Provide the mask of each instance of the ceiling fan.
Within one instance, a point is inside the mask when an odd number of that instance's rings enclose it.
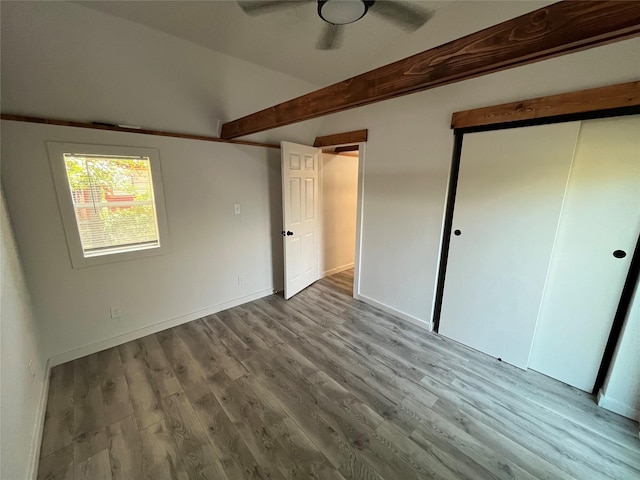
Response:
[[[362,19],[369,12],[375,14],[409,32],[415,31],[432,18],[433,12],[410,4],[397,1],[381,0],[260,0],[238,0],[238,4],[247,15],[259,15],[312,3],[317,4],[317,14],[326,24],[322,33],[316,44],[316,48],[320,50],[331,50],[339,48],[342,42],[344,26]]]

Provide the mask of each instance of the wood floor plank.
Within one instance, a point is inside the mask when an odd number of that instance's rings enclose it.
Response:
[[[163,398],[181,391],[181,386],[176,377],[155,335],[149,335],[138,340],[131,342],[120,347],[120,353],[122,360],[126,365],[128,370],[138,369],[146,372],[151,384],[156,391],[159,398]]]
[[[294,347],[306,357],[310,359],[337,382],[353,393],[358,398],[365,403],[383,418],[393,420],[404,427],[407,432],[411,432],[414,427],[414,417],[401,408],[401,396],[385,387],[382,391],[376,388],[378,384],[374,381],[375,375],[372,375],[370,366],[364,366],[356,359],[351,359],[326,341],[324,336],[309,335],[304,342],[298,342]]]
[[[299,313],[295,310],[289,308],[288,304],[276,296],[270,296],[257,300],[254,304],[267,315],[276,322],[283,325],[299,334],[307,334],[311,332],[319,334],[324,333],[326,329],[322,327],[305,315]]]
[[[46,417],[43,432],[40,455],[42,457],[49,455],[62,448],[71,445],[74,437],[73,406],[64,411],[60,411],[54,415],[49,415]]]
[[[489,377],[492,383],[501,389],[508,390],[512,395],[516,395],[526,402],[531,402],[592,432],[594,436],[601,437],[607,444],[614,443],[632,451],[638,451],[638,436],[633,434],[633,421],[599,407],[594,401],[593,396],[559,382],[550,382],[548,377],[533,371],[522,372],[514,367],[509,366],[492,370]],[[476,375],[487,375],[475,365],[467,369]]]
[[[133,414],[133,407],[131,403],[128,385],[126,379],[120,356],[119,349],[114,348],[97,353],[98,361],[98,366],[101,376],[101,389],[105,415],[105,423],[109,425],[121,420]]]
[[[320,406],[324,406],[325,410],[330,411],[341,410],[341,413],[351,416],[355,422],[361,423],[373,429],[380,425],[385,420],[383,418],[354,395],[298,352],[295,348],[286,345],[282,345],[275,349],[271,358],[271,363],[278,365],[305,383]]]
[[[41,458],[47,456],[71,444],[75,436],[74,417],[74,362],[68,362],[52,368],[50,376],[49,393],[47,401],[40,454]]]
[[[317,388],[319,383],[316,378],[320,372],[314,372],[311,366],[304,367],[293,358],[275,354],[268,360],[270,366],[282,377],[288,378],[292,385],[297,385],[297,392],[305,390],[309,392],[318,408],[320,413],[343,437],[351,448],[349,452],[351,457],[358,457],[363,464],[371,466],[377,473],[398,478],[420,478],[421,473],[410,467],[397,453],[388,442],[384,442],[382,437],[376,435],[375,427],[380,425],[382,421],[380,417],[372,419],[360,409],[350,406],[339,396],[334,395],[328,396],[323,389]],[[350,458],[346,464],[352,465],[354,461]]]
[[[327,330],[333,329],[337,325],[343,323],[344,319],[340,316],[327,311],[316,304],[317,297],[313,298],[304,297],[304,292],[301,292],[298,297],[294,297],[287,301],[279,297],[276,297],[279,302],[286,303],[288,309],[295,311],[301,316],[305,316],[313,321],[317,326]]]
[[[369,453],[370,433],[374,431],[365,424],[359,416],[316,394],[308,385],[312,385],[304,375],[286,367],[285,364],[273,361],[277,358],[273,356],[269,359],[252,357],[247,362],[252,370],[270,379],[269,386],[277,385],[279,394],[277,398],[284,406],[296,416],[295,420],[300,424],[310,418],[320,426],[320,430],[330,433],[331,442],[338,456],[331,457],[331,453],[324,451],[326,438],[319,436],[313,440],[334,463],[338,462],[340,473],[347,478],[353,478],[355,472],[368,478],[377,478],[377,466],[370,463],[369,459],[378,460],[376,455],[371,455],[365,460],[365,455]],[[413,478],[412,473],[398,459],[392,458],[390,462],[397,461],[393,468],[397,478]]]
[[[145,466],[143,457],[142,440],[134,416],[132,415],[113,424],[108,427],[109,445],[109,456],[113,480],[118,480],[139,479],[144,478]]]
[[[52,416],[63,414],[73,408],[74,386],[74,362],[67,362],[67,363],[53,367],[50,375],[49,394],[47,399],[46,416]]]
[[[322,279],[289,300],[273,295],[61,365],[52,370],[38,473],[38,479],[127,479],[396,480],[429,479],[450,480],[596,480],[640,478],[640,442],[637,423],[599,408],[592,396],[532,371],[522,371],[352,298],[353,270]]]
[[[414,405],[413,410],[419,412],[419,421],[416,425],[416,429],[409,437],[419,445],[428,445],[427,442],[435,443],[443,450],[450,450],[465,455],[495,474],[499,478],[505,480],[535,480],[537,477],[509,459],[515,452],[510,452],[506,456],[504,452],[499,453],[460,427],[437,414],[433,410],[420,405]],[[408,397],[407,402],[411,402],[414,400]]]
[[[240,338],[253,354],[269,349],[269,343],[254,331],[250,324],[247,321],[247,314],[236,309],[230,309],[225,311],[216,313],[216,315],[224,324],[228,328],[239,338]]]
[[[202,322],[198,320],[178,327],[174,328],[174,332],[187,347],[195,364],[198,368],[203,377],[215,374],[219,369],[224,369],[230,377],[237,378],[247,373],[242,365],[222,343],[210,335],[211,330]]]
[[[228,418],[235,424],[239,434],[257,461],[264,465],[269,465],[272,469],[276,465],[272,463],[276,458],[278,453],[271,429],[266,423],[264,414],[259,414],[258,410],[265,407],[259,407],[258,400],[247,396],[247,392],[242,392],[238,385],[233,383],[225,373],[221,371],[207,379],[216,398],[224,410]]]
[[[573,475],[583,476],[596,474],[601,478],[619,479],[627,472],[640,477],[640,469],[638,465],[639,456],[628,453],[622,448],[617,448],[618,461],[605,463],[601,462],[598,457],[610,455],[612,451],[605,442],[594,443],[587,433],[578,442],[575,433],[576,426],[547,410],[541,411],[534,405],[530,404],[523,408],[518,403],[506,402],[497,396],[483,394],[482,386],[467,377],[463,383],[457,380],[452,385],[462,391],[465,397],[482,403],[494,417],[500,417],[502,421],[507,421],[518,430],[528,433],[527,448],[541,456],[548,455],[560,468]],[[564,433],[561,437],[556,432]]]
[[[479,405],[468,401],[455,390],[446,385],[440,384],[442,389],[439,400],[433,407],[434,412],[487,445],[494,451],[505,458],[514,462],[539,479],[579,479],[561,469],[549,459],[547,455],[541,457],[530,449],[531,438],[518,429],[511,430],[502,428],[502,421],[489,413],[483,404]],[[424,377],[423,382],[428,382],[433,388],[437,388],[437,383],[429,377]]]
[[[239,315],[239,321],[250,328],[254,334],[258,337],[269,347],[276,345],[282,344],[284,340],[278,331],[268,328],[264,323],[264,319],[260,319],[256,316],[262,314],[259,310],[252,308],[250,304],[245,306],[239,306],[232,309]],[[284,329],[283,328],[280,332],[289,332]],[[290,334],[284,333],[285,338]]]
[[[315,289],[306,289],[294,299],[297,301],[309,303],[313,303],[317,311],[322,311],[331,316],[332,324],[337,323],[343,323],[344,319],[343,317],[344,309],[341,305],[337,305],[336,303],[331,301]]]
[[[108,449],[105,449],[75,465],[74,472],[74,480],[112,480],[110,460]]]
[[[287,416],[287,412],[272,394],[270,390],[266,389],[250,375],[235,381],[242,392],[246,392],[247,400],[259,413],[268,427],[271,436],[279,442],[286,453],[277,459],[283,469],[291,478],[314,478],[326,480],[343,480],[344,478],[321,451],[311,440],[297,423]]]
[[[544,434],[544,442],[552,445],[553,449],[562,453],[556,460],[562,463],[562,458],[566,458],[567,462],[563,463],[568,472],[579,471],[583,464],[604,477],[617,478],[620,473],[619,469],[621,465],[624,471],[635,471],[640,476],[640,458],[638,454],[619,446],[612,446],[593,436],[583,427],[533,402],[529,401],[494,383],[492,379],[477,375],[472,372],[452,371],[456,379],[448,385],[458,389],[463,397],[480,401],[490,411],[497,409],[502,410],[506,416],[512,415],[520,421],[520,425],[526,428],[534,428],[539,432]],[[619,461],[605,464],[596,459],[600,455],[617,455]],[[555,434],[559,430],[566,434],[560,438]],[[582,438],[577,444],[576,437]],[[532,442],[528,448],[538,443]],[[509,398],[508,403],[503,399]]]
[[[277,410],[273,410],[257,396],[253,392],[242,380],[232,381],[221,372],[210,380],[211,387],[230,420],[237,426],[240,434],[256,459],[264,466],[268,466],[272,471],[277,470],[284,473],[287,478],[304,478],[309,471],[308,467],[300,467],[300,456],[312,462],[318,471],[324,471],[328,476],[328,469],[320,468],[323,463],[335,470],[328,460],[316,449],[311,450],[299,447],[293,450],[287,446],[291,445],[292,432],[284,421],[285,417]],[[298,458],[292,456],[297,454]]]
[[[73,480],[74,474],[74,448],[72,444],[57,450],[54,453],[41,458],[39,462],[37,480]]]
[[[192,402],[211,392],[199,370],[195,365],[189,350],[176,335],[173,329],[170,329],[156,334],[159,342],[183,390]]]
[[[202,425],[198,419],[186,395],[180,392],[164,399],[162,404],[166,414],[166,421],[190,478],[215,480],[216,479],[224,480],[228,478],[210,443]]]
[[[101,387],[102,379],[97,354],[92,354],[82,361],[78,360],[74,361],[74,410],[73,414],[74,426],[74,462],[78,463],[94,455],[107,448],[106,421]]]
[[[440,447],[433,442],[418,434],[408,438],[396,427],[386,421],[377,429],[377,433],[396,450],[398,455],[415,469],[427,476],[433,476],[437,478],[456,480],[499,480],[498,476],[468,456],[458,451],[454,452]]]
[[[254,303],[243,306],[244,310],[251,313],[249,319],[254,328],[258,332],[264,332],[272,337],[272,345],[281,345],[287,343],[294,343],[301,337],[292,329],[288,327],[289,322],[284,323],[280,322],[273,318],[257,303]]]
[[[144,469],[145,479],[152,480],[187,480],[189,476],[180,454],[172,436],[171,431],[164,419],[145,428],[140,431],[144,463]]]
[[[232,379],[239,378],[247,374],[246,370],[238,358],[236,358],[232,350],[219,340],[205,324],[200,319],[190,323],[202,338],[206,339],[207,346],[216,358],[222,369]]]
[[[281,441],[289,456],[294,465],[286,470],[291,478],[311,478],[321,480],[345,480],[345,478],[313,444],[296,423],[286,417],[283,421],[285,426],[284,433],[280,437]]]
[[[333,465],[338,466],[345,462],[350,453],[351,449],[345,439],[337,434],[334,428],[321,415],[313,399],[303,391],[299,391],[278,374],[267,364],[260,359],[253,356],[244,363],[258,382],[262,384],[262,388],[269,389],[291,418],[306,431],[313,442],[332,463]]]
[[[157,390],[152,383],[149,373],[145,367],[141,368],[139,364],[134,358],[129,355],[122,355],[125,374],[130,393],[130,397],[138,428],[143,429],[164,419],[164,412],[161,406],[161,399]]]
[[[430,367],[430,372],[441,367],[437,364],[455,365],[481,375],[508,388],[512,392],[549,409],[593,431],[603,435],[608,439],[633,450],[637,448],[638,440],[632,429],[633,421],[598,407],[592,396],[586,393],[559,382],[549,381],[548,377],[533,371],[524,371],[484,355],[479,355],[470,348],[448,340],[438,335],[424,335],[417,327],[380,312],[377,323],[379,327],[391,330],[390,334],[396,334],[420,347],[422,353],[432,355],[439,361]],[[473,362],[467,361],[470,355],[477,359]],[[365,317],[376,311],[368,307],[370,311]]]
[[[210,329],[214,337],[221,341],[232,353],[235,358],[242,362],[244,360],[254,354],[249,347],[231,330],[227,327],[217,315],[210,315],[202,319],[203,323]]]
[[[234,424],[229,419],[212,392],[199,399],[194,405],[195,412],[203,425],[216,454],[229,479],[254,479],[267,478],[264,468],[257,462],[244,442]]]
[[[375,362],[376,368],[371,370],[368,365],[371,361],[371,358],[379,358],[375,350],[371,349],[364,351],[355,344],[345,344],[342,334],[340,337],[330,333],[323,335],[327,342],[331,344],[340,351],[344,358],[349,358],[353,364],[357,365],[364,370],[370,370],[369,375],[369,382],[399,405],[406,396],[412,396],[426,405],[433,405],[437,400],[437,396],[426,388],[422,387],[405,376],[397,369],[390,368],[384,361]]]

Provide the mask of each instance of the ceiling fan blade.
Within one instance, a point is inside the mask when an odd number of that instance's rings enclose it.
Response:
[[[243,11],[245,13],[249,15],[260,15],[295,7],[301,4],[309,3],[310,0],[266,0],[262,1],[258,0],[238,0],[238,4]]]
[[[332,50],[340,48],[343,38],[344,30],[343,25],[326,24],[316,45],[316,48],[320,50]]]
[[[434,12],[426,9],[402,2],[379,0],[372,5],[369,11],[395,24],[406,31],[412,32],[418,29],[433,17]]]

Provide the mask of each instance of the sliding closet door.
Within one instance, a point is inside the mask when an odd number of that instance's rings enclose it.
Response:
[[[632,116],[588,121],[582,123],[555,244],[529,365],[533,369],[590,393],[594,385],[640,229],[640,116]],[[627,255],[619,259],[612,254],[616,251],[622,251]]]
[[[439,333],[461,343],[522,368],[527,367],[538,313],[580,122],[567,123],[465,134],[463,144],[441,314]]]

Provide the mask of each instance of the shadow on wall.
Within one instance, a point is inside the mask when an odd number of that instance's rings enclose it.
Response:
[[[276,149],[269,149],[268,158],[268,186],[270,210],[269,218],[271,231],[271,240],[273,284],[275,290],[280,291],[284,289],[284,266],[283,245],[280,231],[281,232],[283,224],[282,201],[281,159],[280,150]]]

